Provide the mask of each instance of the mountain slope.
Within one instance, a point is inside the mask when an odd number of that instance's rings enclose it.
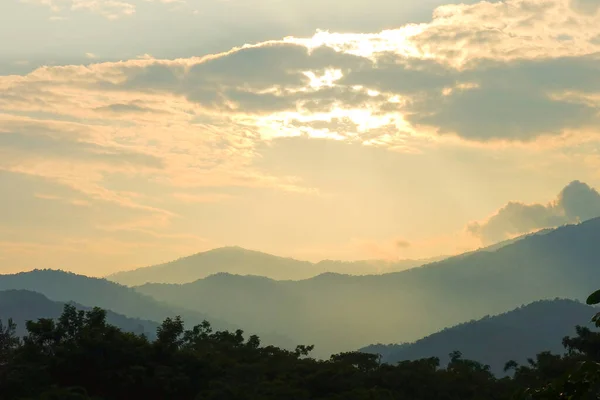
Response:
[[[564,336],[575,336],[574,326],[579,325],[591,326],[590,319],[598,310],[594,307],[570,300],[556,300],[538,301],[503,314],[461,324],[438,332],[410,344],[390,345],[374,345],[363,348],[359,351],[382,355],[382,361],[389,363],[432,357],[440,358],[441,365],[446,365],[449,360],[449,353],[456,350],[461,351],[464,358],[478,361],[491,366],[493,373],[503,374],[503,367],[507,361],[514,360],[522,364],[526,363],[528,357],[533,357],[544,350],[560,354],[565,353],[561,343]]]
[[[446,327],[490,314],[497,314],[540,299],[568,298],[581,299],[596,289],[600,278],[598,263],[600,259],[600,218],[579,224],[565,226],[541,235],[531,235],[491,252],[481,251],[448,259],[402,272],[379,275],[353,276],[328,273],[303,281],[278,281],[262,278],[221,274],[184,285],[145,285],[135,288],[140,292],[179,306],[191,308],[198,303],[206,313],[227,320],[232,320],[249,329],[268,328],[290,337],[294,342],[315,344],[317,356],[359,348],[368,343],[385,343],[416,340]]]
[[[24,335],[26,331],[25,325],[26,321],[31,320],[35,321],[41,318],[58,318],[62,313],[65,303],[52,301],[42,294],[25,290],[7,290],[5,291],[0,291],[0,320],[6,322],[10,317],[17,325],[17,332],[19,336]],[[143,333],[151,339],[156,335],[156,330],[158,326],[157,322],[132,318],[107,310],[107,322],[120,328],[125,331],[132,332],[139,334]],[[75,303],[71,303],[81,310],[88,310],[91,308]]]
[[[238,247],[225,247],[204,252],[163,264],[141,268],[135,270],[119,272],[108,276],[107,279],[125,285],[139,285],[147,283],[188,283],[218,273],[224,272],[234,274],[263,276],[278,280],[293,280],[306,279],[327,272],[333,272],[357,275],[372,273],[399,271],[418,266],[433,260],[404,260],[393,262],[379,260],[344,262],[340,261],[326,260],[315,263],[276,256],[260,252],[248,250]]]
[[[165,303],[135,290],[103,279],[94,278],[56,270],[34,270],[34,271],[8,275],[0,275],[0,290],[21,289],[40,293],[55,301],[68,302],[72,301],[90,307],[96,306],[132,317],[161,322],[166,318],[180,315],[188,327],[198,324],[207,319],[215,329],[222,330],[237,330],[239,325],[234,325],[225,320],[206,315],[203,310],[202,302],[195,302],[187,307],[182,307]],[[291,341],[285,336],[266,327],[259,327],[255,330],[247,330],[252,333],[259,333],[265,342],[287,348],[294,347]],[[210,303],[211,299],[205,300]]]
[[[198,323],[206,319],[218,327],[231,328],[232,326],[215,318],[211,318],[200,312],[172,306],[156,300],[149,296],[141,294],[130,288],[102,279],[94,278],[56,270],[33,270],[35,271],[6,275],[0,275],[0,290],[27,290],[40,293],[54,301],[67,302],[72,301],[90,307],[96,306],[132,317],[162,322],[165,318],[181,315],[191,323]]]

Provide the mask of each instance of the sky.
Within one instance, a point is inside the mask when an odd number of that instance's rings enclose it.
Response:
[[[600,216],[600,44],[600,0],[513,0],[454,4],[439,0],[373,1],[260,0],[4,0],[0,8],[0,274],[37,268],[58,268],[96,276],[162,262],[217,247],[233,245],[301,259],[404,259],[456,254],[540,229]]]

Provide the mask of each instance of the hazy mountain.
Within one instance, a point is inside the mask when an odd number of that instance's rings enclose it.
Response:
[[[478,361],[491,366],[495,374],[503,374],[503,367],[507,361],[514,360],[522,364],[527,363],[527,359],[543,351],[549,351],[559,354],[565,353],[561,343],[564,336],[575,336],[575,325],[593,327],[589,322],[598,309],[575,301],[558,299],[556,300],[538,301],[506,313],[469,322],[445,329],[410,344],[384,345],[378,344],[365,347],[359,351],[382,355],[382,361],[389,363],[432,357],[439,357],[442,366],[449,362],[449,353],[456,350],[462,352],[464,358]]]
[[[551,232],[557,228],[546,228],[534,232],[518,236],[514,238],[508,239],[485,247],[476,251],[487,251],[489,252],[498,250],[504,247],[515,243],[519,241],[535,235],[544,235]]]
[[[35,271],[6,275],[0,275],[0,290],[20,289],[34,291],[42,294],[55,301],[67,302],[72,301],[90,307],[97,306],[132,317],[157,321],[161,321],[168,317],[172,317],[179,314],[186,317],[192,322],[201,321],[206,318],[217,325],[228,326],[223,322],[199,312],[171,306],[135,291],[130,288],[102,279],[94,278],[56,270],[33,270]]]
[[[29,320],[37,321],[40,318],[58,318],[62,313],[65,303],[61,302],[52,301],[42,294],[25,290],[8,290],[4,291],[0,291],[0,320],[5,322],[11,317],[17,325],[17,332],[19,336],[25,335],[26,331],[25,323]],[[125,331],[132,332],[140,334],[143,333],[151,339],[155,337],[158,324],[157,322],[132,318],[107,310],[107,322],[120,328]],[[69,302],[81,310],[89,310],[91,307],[86,307],[76,303]]]
[[[359,275],[398,271],[422,265],[428,262],[444,258],[440,257],[424,260],[401,260],[397,261],[371,260],[346,262],[342,261],[326,260],[315,263],[276,256],[260,252],[248,250],[238,247],[225,247],[200,253],[163,264],[115,273],[106,278],[112,281],[130,286],[148,283],[188,283],[218,273],[224,272],[233,274],[265,276],[277,280],[295,280],[306,279],[327,272],[333,272],[354,275]]]
[[[576,225],[568,225],[541,235],[532,235],[493,251],[480,251],[400,272],[381,275],[352,276],[329,273],[302,281],[276,281],[265,278],[220,274],[183,285],[152,284],[140,286],[137,290],[161,300],[184,307],[201,306],[203,311],[222,319],[233,321],[249,329],[268,328],[291,337],[295,342],[315,343],[317,355],[326,355],[331,352],[356,349],[368,343],[385,343],[416,340],[444,328],[468,320],[503,312],[540,299],[567,298],[583,298],[595,289],[600,279],[598,264],[600,257],[600,218]]]
[[[323,260],[317,263],[276,256],[261,252],[244,249],[234,246],[221,248],[199,253],[170,262],[152,266],[114,273],[106,277],[109,280],[128,286],[135,286],[150,283],[171,283],[178,284],[189,283],[219,273],[262,276],[276,280],[298,280],[307,279],[327,272],[350,275],[367,275],[398,272],[448,258],[448,256],[441,256],[414,260],[410,259],[393,261],[385,260],[363,260],[353,261]],[[479,249],[473,252],[494,251],[533,235],[546,234],[554,229],[550,228],[510,239]],[[473,253],[469,252],[461,256]]]
[[[217,317],[209,316],[202,311],[202,304],[195,302],[186,307],[167,304],[135,290],[104,279],[94,278],[56,270],[33,270],[35,271],[6,275],[0,275],[0,290],[8,290],[13,289],[28,290],[40,293],[55,301],[67,302],[72,301],[90,307],[96,306],[132,317],[161,322],[166,318],[180,315],[185,321],[187,326],[192,326],[207,319],[215,329],[236,330],[242,325],[230,323]],[[247,333],[259,333],[265,342],[288,348],[295,346],[286,336],[279,333],[269,327],[261,327],[256,330],[249,329]]]

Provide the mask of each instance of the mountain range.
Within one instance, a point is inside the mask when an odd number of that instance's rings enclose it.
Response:
[[[234,246],[220,248],[196,254],[167,263],[120,272],[107,276],[107,279],[124,285],[133,286],[149,283],[168,283],[179,284],[192,282],[219,273],[226,273],[242,275],[253,275],[266,277],[277,280],[296,280],[307,279],[326,272],[332,272],[353,275],[357,275],[401,271],[445,258],[441,257],[419,260],[402,260],[394,261],[378,260],[346,261],[325,260],[315,263],[277,256],[261,252],[249,250]]]
[[[245,249],[237,246],[229,246],[215,249],[185,257],[169,262],[151,266],[118,272],[107,276],[108,280],[128,286],[137,286],[149,283],[165,283],[180,284],[189,283],[219,273],[226,273],[238,275],[252,275],[265,277],[276,280],[299,280],[308,279],[324,273],[335,273],[349,275],[365,275],[382,274],[403,271],[448,258],[448,256],[442,256],[413,260],[409,259],[392,261],[388,260],[363,260],[353,261],[323,260],[316,263],[285,257],[280,257],[262,252]],[[494,251],[533,235],[543,235],[554,229],[544,229],[533,233],[523,235],[463,254],[461,256],[483,251]]]
[[[600,257],[600,218],[532,235],[400,272],[368,275],[351,275],[328,272],[303,280],[276,280],[260,276],[219,273],[185,284],[150,284],[128,287],[107,280],[51,270],[36,270],[31,272],[0,276],[0,290],[25,290],[37,292],[56,302],[74,302],[87,307],[98,306],[122,315],[159,323],[165,318],[181,315],[189,327],[207,318],[216,329],[236,329],[241,326],[249,333],[258,333],[265,342],[288,348],[298,344],[316,344],[314,356],[327,357],[333,353],[361,348],[369,343],[392,343],[413,342],[446,328],[463,322],[501,313],[538,300],[560,298],[581,299],[597,288],[600,277],[597,261]],[[247,254],[250,260],[260,259],[264,254],[231,248],[219,251],[229,254]]]
[[[74,302],[89,307],[97,306],[130,317],[153,321],[159,323],[168,317],[181,316],[188,326],[193,326],[207,319],[216,330],[237,330],[240,326],[201,312],[202,306],[196,302],[184,307],[168,304],[141,293],[133,289],[99,278],[94,278],[67,272],[54,270],[34,270],[34,271],[5,275],[0,275],[0,290],[26,290],[42,294],[53,301],[64,302]],[[256,331],[248,330],[252,333],[259,333],[265,341],[286,348],[295,346],[287,337],[268,330],[263,327]]]
[[[540,299],[564,298],[581,299],[594,290],[600,281],[600,270],[597,262],[600,258],[600,218],[565,226],[537,235],[530,235],[492,251],[483,250],[450,258],[401,272],[376,275],[356,276],[328,273],[300,281],[278,281],[262,277],[218,274],[186,284],[148,284],[136,287],[136,291],[177,306],[198,309],[223,320],[232,321],[251,330],[268,327],[298,343],[316,344],[316,353],[323,355],[362,347],[365,343],[414,341],[424,336],[465,321],[503,312]]]
[[[10,317],[16,323],[18,336],[23,336],[26,332],[25,326],[27,321],[36,321],[41,318],[48,318],[57,319],[62,313],[66,303],[53,301],[40,293],[24,290],[6,290],[0,292],[0,320],[7,321]],[[148,338],[153,339],[156,335],[156,331],[159,324],[157,322],[128,317],[111,311],[107,311],[107,322],[120,328],[125,331],[140,334],[145,334]],[[90,310],[90,308],[73,302],[68,302],[80,310]]]
[[[565,353],[561,343],[564,336],[575,336],[575,326],[579,325],[593,328],[590,319],[599,309],[572,300],[556,299],[538,301],[505,313],[460,324],[425,337],[413,343],[392,344],[388,345],[378,344],[365,347],[359,350],[363,352],[382,355],[382,361],[393,364],[401,361],[435,357],[439,357],[441,365],[446,365],[449,361],[449,354],[454,351],[460,351],[464,358],[490,365],[492,371],[498,375],[504,375],[504,366],[507,361],[512,360],[525,365],[528,359],[543,351],[549,351],[556,354]]]

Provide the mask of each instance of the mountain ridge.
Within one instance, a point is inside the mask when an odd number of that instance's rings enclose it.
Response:
[[[445,256],[435,257],[418,260],[409,259],[393,261],[381,260],[358,260],[354,261],[324,260],[313,262],[278,256],[259,251],[246,249],[238,246],[228,246],[197,253],[164,263],[111,274],[105,277],[106,279],[129,286],[137,286],[149,283],[188,283],[222,272],[240,275],[264,276],[276,280],[303,280],[327,272],[336,272],[354,275],[370,274],[375,273],[379,270],[402,270],[422,265],[433,260],[445,258]]]
[[[411,341],[464,321],[500,313],[534,301],[559,297],[580,299],[595,290],[596,282],[600,281],[600,271],[596,260],[600,259],[600,217],[582,223],[564,226],[540,235],[531,235],[494,251],[480,251],[440,261],[404,271],[378,275],[357,276],[329,274],[301,281],[271,281],[224,275],[218,280],[199,280],[184,285],[168,284],[157,285],[149,284],[134,289],[172,304],[181,305],[204,304],[207,313],[251,327],[268,326],[284,334],[291,335],[294,341],[314,343],[320,355],[361,348],[366,343]]]
[[[449,354],[454,351],[460,351],[464,358],[490,365],[493,372],[498,375],[504,375],[504,366],[506,362],[513,360],[526,365],[527,359],[543,351],[549,351],[556,354],[564,354],[564,349],[561,344],[563,337],[575,335],[575,325],[594,328],[589,319],[598,311],[598,307],[589,306],[577,301],[566,299],[536,301],[503,313],[465,322],[442,330],[410,343],[393,344],[389,345],[377,344],[364,347],[358,351],[382,355],[382,361],[393,364],[401,361],[435,357],[439,357],[441,365],[446,365],[449,360]]]
[[[128,287],[100,278],[96,278],[58,270],[45,269],[11,274],[0,275],[0,290],[27,290],[42,294],[51,300],[61,302],[75,302],[87,307],[97,306],[130,317],[153,321],[160,323],[169,317],[181,316],[186,323],[192,326],[208,320],[215,330],[227,330],[234,331],[239,329],[239,324],[208,315],[201,310],[201,306],[194,304],[196,308],[182,307],[159,300]],[[296,346],[286,336],[274,331],[266,331],[260,327],[252,333],[260,334],[266,342],[289,348]]]
[[[383,260],[379,259],[346,261],[327,259],[314,262],[279,256],[260,251],[248,249],[238,246],[225,246],[194,254],[163,263],[118,272],[105,276],[106,279],[128,286],[138,286],[150,283],[167,283],[178,284],[189,283],[222,272],[245,276],[262,276],[277,280],[305,280],[329,272],[347,275],[378,275],[395,272],[400,272],[455,257],[463,257],[476,252],[492,252],[534,235],[543,235],[552,231],[556,228],[546,228],[509,239],[471,251],[457,255],[446,255],[417,259]],[[202,258],[208,258],[221,255],[222,259],[215,259],[211,266],[202,265]],[[280,263],[270,267],[257,266],[257,260],[266,263]],[[233,259],[237,260],[234,266],[228,263]]]
[[[12,289],[0,291],[0,320],[6,322],[10,317],[17,325],[17,333],[20,337],[26,333],[25,323],[30,320],[35,321],[41,318],[48,318],[57,319],[61,315],[66,304],[70,304],[74,306],[79,310],[89,311],[93,308],[73,302],[59,302],[50,300],[49,298],[40,293],[32,291],[19,289]],[[122,314],[116,313],[111,310],[106,310],[107,314],[107,322],[120,328],[126,331],[138,334],[145,334],[150,340],[155,339],[158,322],[129,317]]]

